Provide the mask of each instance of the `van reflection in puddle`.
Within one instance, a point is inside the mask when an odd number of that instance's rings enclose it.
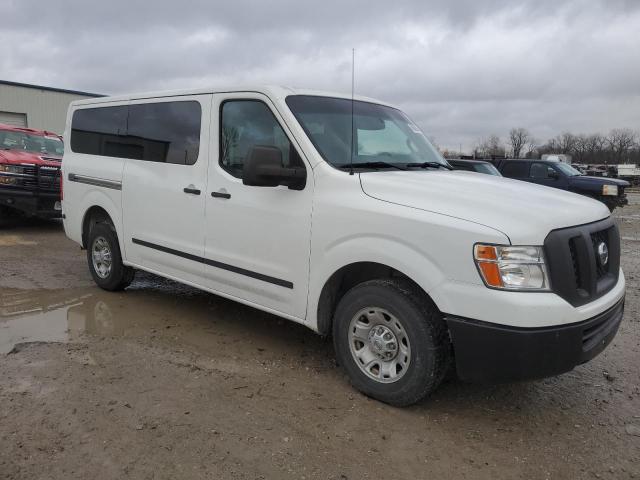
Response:
[[[104,300],[93,297],[87,299],[83,302],[70,308],[67,313],[68,328],[70,335],[70,340],[79,340],[83,333],[95,335],[112,336],[124,336],[126,327],[126,321],[117,321],[109,305]]]

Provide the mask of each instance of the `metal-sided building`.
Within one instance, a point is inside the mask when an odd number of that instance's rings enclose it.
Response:
[[[102,96],[102,95],[85,92],[0,80],[0,123],[49,131],[60,134],[64,131],[67,110],[71,101]]]

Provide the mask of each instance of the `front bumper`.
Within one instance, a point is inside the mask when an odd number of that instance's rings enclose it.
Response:
[[[55,209],[56,203],[60,201],[60,192],[49,192],[27,191],[16,189],[12,189],[0,186],[0,206],[20,211],[27,215],[45,218],[60,218],[62,213],[60,209]]]
[[[454,348],[457,373],[462,380],[476,382],[503,382],[548,377],[569,371],[577,365],[587,362],[602,352],[615,336],[623,316],[624,308],[624,296],[614,305],[600,314],[581,322],[548,327],[526,328],[495,324],[471,319],[453,316],[446,317]]]

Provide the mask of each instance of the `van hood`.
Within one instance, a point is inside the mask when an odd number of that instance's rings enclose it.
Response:
[[[504,233],[513,244],[528,245],[542,245],[548,233],[555,229],[594,222],[608,217],[610,213],[606,206],[600,202],[580,195],[553,188],[490,175],[461,171],[380,171],[360,173],[361,186],[365,194],[379,200],[458,218],[486,226]]]

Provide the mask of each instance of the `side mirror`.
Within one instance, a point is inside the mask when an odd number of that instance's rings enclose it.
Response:
[[[557,180],[560,178],[558,172],[554,169],[550,169],[548,172],[548,177],[552,179]]]
[[[293,190],[303,190],[306,184],[306,171],[304,167],[296,168],[288,168],[283,166],[282,153],[280,149],[274,146],[256,145],[249,152],[243,166],[243,184],[250,186],[273,187],[284,185]]]

